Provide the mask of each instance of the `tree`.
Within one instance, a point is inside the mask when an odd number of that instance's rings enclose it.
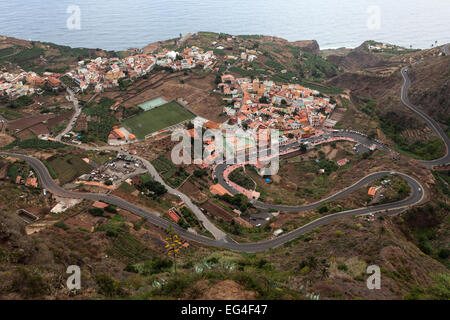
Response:
[[[269,102],[266,96],[262,96],[259,100],[260,103],[264,104],[268,104]]]
[[[216,75],[215,82],[216,86],[217,85],[222,82],[221,77],[220,75]]]
[[[195,170],[194,172],[194,176],[200,178],[206,175],[207,175],[207,174],[206,170],[202,169],[200,170]]]
[[[166,187],[157,181],[151,180],[147,182],[142,186],[153,192],[157,195],[160,196],[166,193],[167,191]]]
[[[94,216],[103,216],[103,212],[104,212],[102,209],[98,208],[92,208],[88,210],[89,213]]]
[[[106,206],[104,210],[110,213],[117,213],[117,211],[116,206],[110,204],[109,206],[108,204],[107,208]]]

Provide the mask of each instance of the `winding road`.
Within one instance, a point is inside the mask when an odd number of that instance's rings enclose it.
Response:
[[[96,201],[100,201],[111,204],[133,213],[139,216],[147,218],[149,222],[159,227],[166,229],[171,227],[182,237],[187,240],[192,241],[206,245],[242,252],[246,252],[250,253],[266,251],[284,244],[300,236],[309,232],[318,227],[329,223],[339,218],[350,216],[356,216],[374,213],[394,214],[399,212],[422,201],[424,196],[424,190],[421,184],[413,178],[403,173],[384,171],[371,174],[351,186],[335,195],[337,199],[347,192],[351,192],[360,188],[370,182],[377,180],[386,175],[393,174],[397,174],[407,181],[411,189],[411,194],[405,199],[394,203],[384,204],[340,212],[324,216],[290,232],[276,238],[264,241],[251,243],[237,243],[229,239],[216,240],[186,231],[177,225],[149,211],[115,196],[107,194],[85,193],[69,191],[61,187],[54,182],[44,164],[38,159],[26,155],[1,152],[0,156],[7,156],[17,158],[26,161],[32,166],[39,178],[41,186],[55,195],[68,198],[75,198]]]
[[[7,156],[17,158],[28,162],[34,169],[39,178],[41,186],[54,194],[62,197],[84,199],[112,204],[145,218],[152,224],[165,229],[172,227],[184,239],[205,245],[217,247],[235,251],[252,253],[265,251],[282,245],[321,226],[343,217],[357,216],[376,213],[395,214],[422,202],[425,195],[423,186],[414,178],[404,173],[398,172],[383,171],[370,174],[348,187],[325,199],[306,205],[293,207],[289,206],[270,205],[258,202],[254,205],[260,208],[300,212],[315,209],[327,201],[336,200],[362,187],[387,175],[395,174],[401,177],[407,182],[411,189],[410,195],[406,198],[397,202],[377,205],[340,212],[323,216],[309,223],[290,232],[269,240],[251,243],[237,243],[213,225],[223,235],[217,239],[213,239],[189,232],[154,213],[112,195],[106,194],[83,193],[66,190],[55,183],[44,164],[36,158],[20,154],[1,152],[0,156]],[[407,93],[411,83],[407,74],[408,69],[406,67],[401,70],[404,82],[401,92],[401,99],[405,106],[417,114],[428,123],[433,130],[443,139],[447,149],[446,155],[439,159],[431,161],[420,161],[425,165],[429,167],[448,163],[450,146],[448,138],[438,124],[421,110],[410,103],[408,99]],[[354,132],[343,131],[328,134],[334,137],[338,136],[351,137],[362,143],[376,143],[378,148],[387,148],[381,144],[373,142],[363,135]],[[155,169],[144,159],[138,158],[143,161],[150,173],[156,180],[161,181],[166,185]],[[230,188],[224,181],[222,173],[226,165],[216,167],[216,175],[221,183]],[[188,203],[192,201],[186,196],[174,189],[170,191]],[[444,54],[448,55],[448,44],[443,49]],[[288,145],[281,148],[288,148],[293,145]],[[211,223],[206,218],[205,224]]]
[[[438,159],[429,161],[419,161],[426,166],[430,168],[434,166],[443,165],[450,163],[450,140],[440,125],[428,115],[423,111],[419,108],[413,105],[409,102],[408,95],[408,91],[411,85],[411,82],[408,75],[408,67],[401,68],[401,73],[404,81],[403,85],[401,89],[401,100],[404,105],[424,120],[428,125],[443,141],[446,148],[446,154],[442,157]],[[444,48],[444,54],[448,56],[449,55],[448,51],[449,43]]]

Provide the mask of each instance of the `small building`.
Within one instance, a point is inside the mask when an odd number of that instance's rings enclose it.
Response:
[[[60,80],[55,78],[56,77],[48,77],[47,79],[49,84],[54,88],[58,88],[61,87],[61,82]]]
[[[95,208],[103,209],[109,206],[108,205],[108,204],[98,201],[97,201],[91,206]]]
[[[368,191],[368,195],[373,198],[375,197],[377,193],[381,188],[381,186],[377,186],[375,187],[370,187]]]
[[[278,229],[274,231],[273,234],[274,236],[278,236],[283,233],[283,230],[282,229]]]
[[[37,178],[35,177],[30,177],[28,178],[27,179],[25,185],[28,186],[36,188],[38,187],[37,180]]]
[[[337,165],[341,167],[342,166],[346,165],[349,161],[347,158],[343,158],[345,159],[342,159],[338,161],[337,160]]]
[[[173,208],[171,209],[169,209],[167,213],[168,213],[169,217],[175,222],[178,223],[178,222],[180,218],[180,216],[175,212]]]

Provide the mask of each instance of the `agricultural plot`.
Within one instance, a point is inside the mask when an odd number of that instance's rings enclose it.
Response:
[[[48,159],[47,162],[56,174],[61,184],[65,184],[70,182],[79,176],[83,174],[89,173],[93,168],[79,157],[70,155],[63,157],[56,157],[52,159]]]
[[[189,173],[185,171],[182,167],[177,167],[168,159],[162,155],[156,159],[151,162],[154,167],[171,186],[175,188],[179,187],[189,176]]]
[[[194,114],[176,102],[170,102],[166,104],[132,117],[124,121],[123,126],[135,135],[140,139],[144,139],[147,135],[152,133],[194,118]]]

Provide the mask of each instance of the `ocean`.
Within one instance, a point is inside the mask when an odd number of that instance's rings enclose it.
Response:
[[[77,47],[100,48],[110,50],[121,50],[133,47],[143,47],[152,42],[174,38],[187,32],[210,31],[234,34],[261,34],[281,37],[291,41],[316,39],[321,48],[356,47],[366,40],[376,40],[414,48],[425,48],[450,42],[450,0],[265,0],[118,0],[0,0],[0,34],[24,39],[50,42]]]

